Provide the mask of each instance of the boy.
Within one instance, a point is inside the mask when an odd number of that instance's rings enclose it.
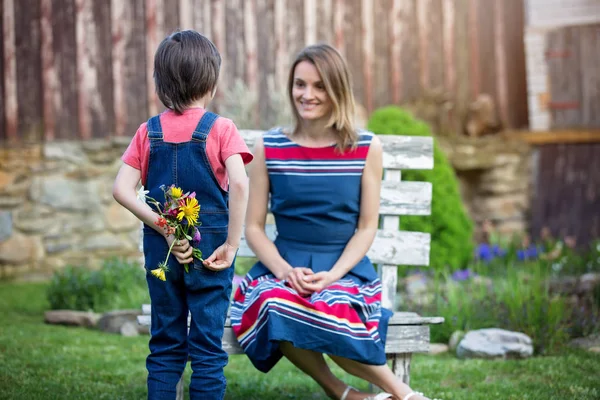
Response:
[[[252,160],[252,156],[233,122],[205,110],[216,91],[221,61],[219,53],[212,42],[197,32],[188,30],[175,32],[162,41],[155,54],[154,73],[157,95],[168,109],[140,126],[122,158],[124,162],[114,182],[113,198],[144,222],[144,252],[147,281],[152,305],[150,351],[147,361],[149,399],[175,399],[177,384],[184,370],[189,355],[193,372],[189,389],[191,399],[223,399],[226,385],[223,369],[228,359],[221,343],[230,296],[235,254],[240,242],[248,195],[248,184],[244,165]],[[136,188],[140,181],[149,192],[149,196],[162,203],[165,197],[160,187],[174,184],[187,192],[195,192],[200,206],[201,240],[198,246],[204,255],[211,255],[202,262],[192,259],[192,248],[187,240],[179,240],[173,247],[166,282],[150,274],[166,256],[169,247],[175,239],[156,223],[159,217],[149,205],[137,200]],[[183,264],[190,263],[189,273],[185,273]],[[188,310],[192,317],[188,336]]]

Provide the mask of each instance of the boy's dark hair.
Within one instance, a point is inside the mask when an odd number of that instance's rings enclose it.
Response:
[[[193,30],[175,31],[163,40],[156,51],[154,62],[154,79],[158,96],[164,105],[180,114],[194,101],[213,91],[217,84],[221,62],[221,56],[213,43],[204,36]]]

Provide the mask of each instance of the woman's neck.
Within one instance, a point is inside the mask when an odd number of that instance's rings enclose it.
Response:
[[[330,128],[326,127],[328,120],[324,119],[320,119],[318,120],[313,120],[309,121],[305,120],[301,121],[297,128],[296,135],[311,141],[318,142],[328,142],[335,141],[336,137],[334,131]]]

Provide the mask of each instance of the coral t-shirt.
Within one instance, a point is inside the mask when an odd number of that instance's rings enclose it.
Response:
[[[231,155],[240,154],[245,165],[251,162],[253,157],[235,125],[230,119],[219,117],[214,124],[206,142],[206,153],[213,172],[222,189],[228,191],[228,179],[225,162]],[[163,132],[163,141],[173,143],[181,143],[190,141],[194,130],[205,112],[204,108],[192,108],[185,110],[181,116],[171,110],[167,110],[160,114],[160,120]],[[141,171],[141,181],[144,186],[147,178],[150,149],[147,128],[147,122],[143,122],[140,126],[127,149],[122,157],[122,161],[132,167]]]

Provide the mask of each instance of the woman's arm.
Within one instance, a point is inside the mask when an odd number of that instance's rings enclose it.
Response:
[[[365,256],[372,244],[378,228],[381,182],[383,169],[382,164],[382,146],[378,137],[374,136],[371,142],[365,166],[361,180],[361,189],[360,208],[357,229],[346,246],[342,254],[330,271],[321,272],[304,279],[312,282],[304,285],[307,290],[317,291],[340,279],[345,275]]]
[[[269,190],[270,187],[268,173],[265,160],[263,140],[259,139],[256,143],[253,151],[254,159],[250,166],[249,176],[250,178],[250,186],[248,206],[246,215],[245,234],[249,247],[252,249],[260,261],[279,279],[284,279],[292,268],[281,256],[274,244],[267,236],[265,230],[265,226],[268,208]]]

